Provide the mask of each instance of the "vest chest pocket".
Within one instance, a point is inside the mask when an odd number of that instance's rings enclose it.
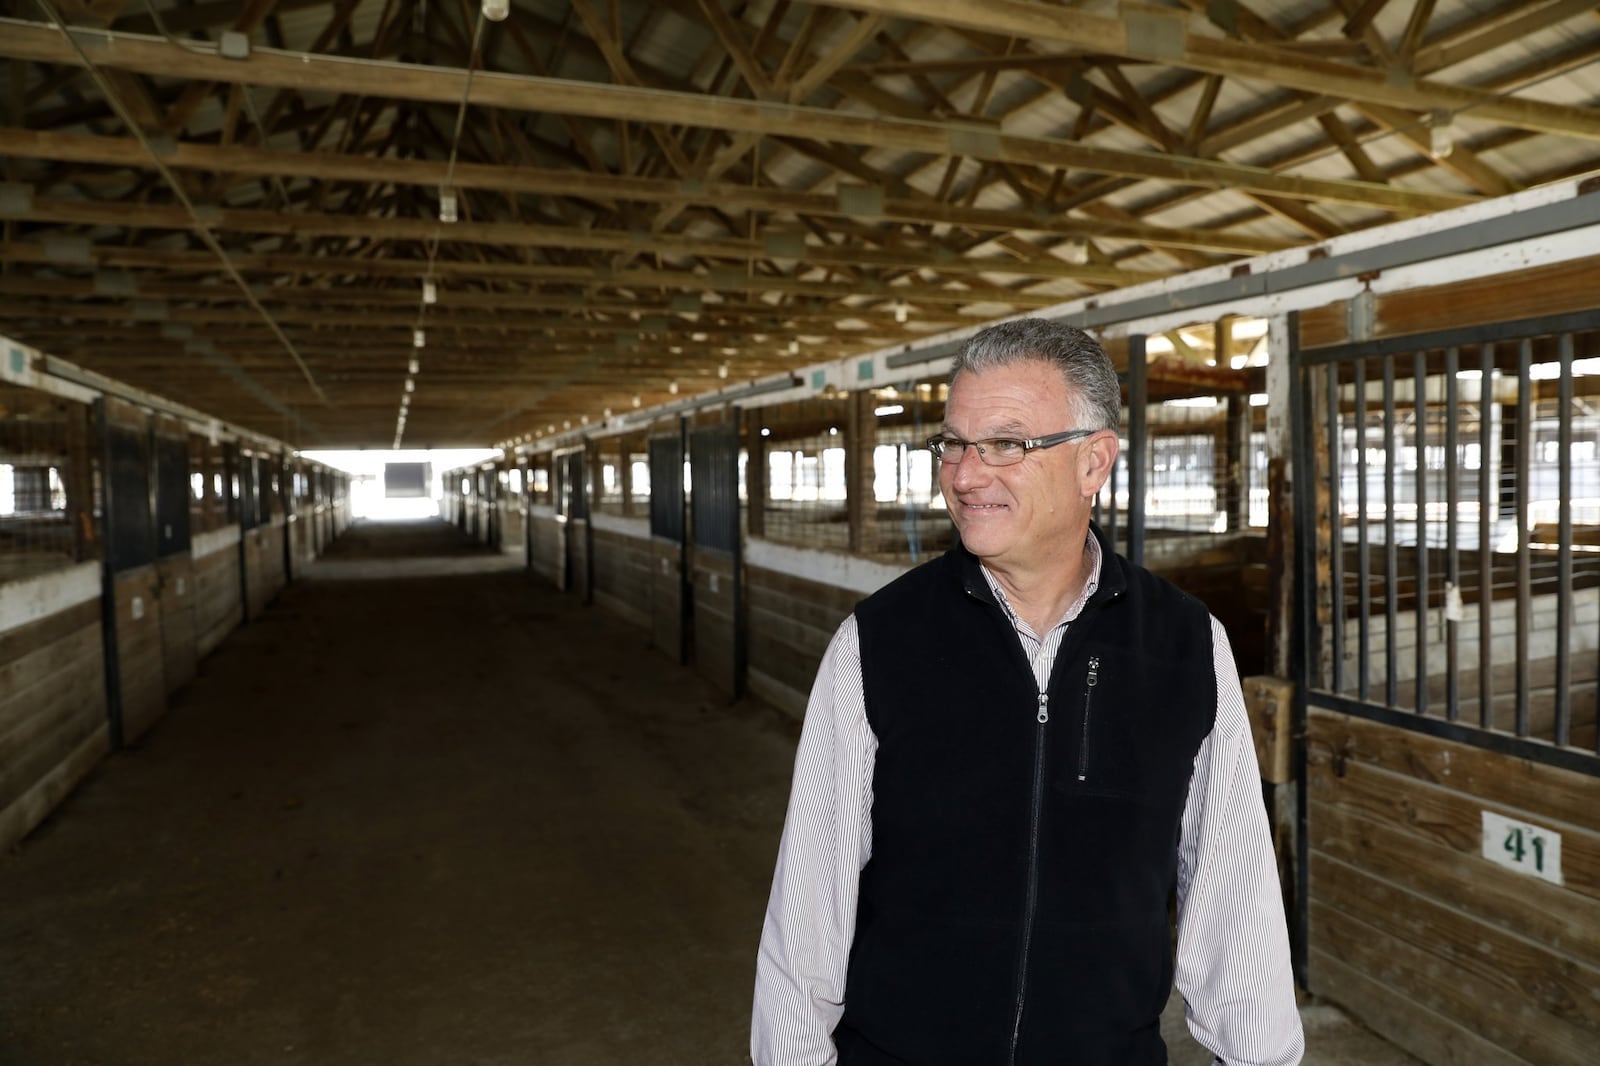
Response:
[[[1171,664],[1142,654],[1090,646],[1074,657],[1065,675],[1056,677],[1051,706],[1070,713],[1053,712],[1051,724],[1061,727],[1055,739],[1050,779],[1053,790],[1071,795],[1119,797],[1139,803],[1164,805],[1173,794],[1186,790],[1194,755],[1184,725],[1187,702],[1204,697],[1191,691]]]

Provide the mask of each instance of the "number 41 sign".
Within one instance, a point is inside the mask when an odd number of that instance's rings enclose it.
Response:
[[[1501,866],[1560,885],[1562,881],[1561,866],[1560,835],[1555,831],[1512,819],[1484,810],[1482,814],[1482,851],[1484,858]]]

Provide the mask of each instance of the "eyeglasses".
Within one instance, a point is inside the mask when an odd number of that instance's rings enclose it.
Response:
[[[1006,466],[1021,462],[1028,452],[1038,449],[1046,449],[1060,444],[1090,436],[1099,431],[1090,429],[1072,429],[1035,438],[1012,438],[1000,437],[971,441],[943,435],[928,438],[927,446],[935,458],[946,464],[956,464],[961,461],[968,447],[974,448],[983,463],[990,466]]]

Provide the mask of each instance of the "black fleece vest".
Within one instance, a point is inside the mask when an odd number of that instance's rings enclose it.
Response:
[[[1063,639],[1043,700],[1010,622],[989,591],[976,559],[960,547],[894,581],[856,608],[868,718],[878,742],[873,781],[872,856],[862,875],[843,1017],[834,1033],[841,1066],[1007,1066],[1142,1066],[1167,1062],[1158,1022],[1173,983],[1168,901],[1176,879],[1176,847],[1194,759],[1215,718],[1215,671],[1208,611],[1199,601],[1114,554],[1096,529],[1102,549],[1101,585]]]

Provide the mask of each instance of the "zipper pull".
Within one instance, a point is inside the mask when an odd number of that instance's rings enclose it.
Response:
[[[1038,695],[1038,708],[1036,717],[1039,724],[1043,724],[1047,723],[1049,719],[1048,704],[1048,693],[1041,691]]]
[[[1086,679],[1087,686],[1091,688],[1097,686],[1098,676],[1098,669],[1100,662],[1099,657],[1091,657],[1088,661],[1088,671]]]

